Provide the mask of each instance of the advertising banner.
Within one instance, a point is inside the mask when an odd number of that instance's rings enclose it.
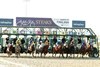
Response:
[[[13,19],[0,19],[0,26],[13,26]]]
[[[80,28],[78,27],[82,28],[85,28],[85,21],[81,21],[76,20],[72,21],[72,27]]]
[[[60,27],[69,27],[69,19],[52,19],[55,24]]]
[[[59,19],[45,18],[35,18],[21,17],[16,17],[16,22],[17,26],[24,27],[48,27],[52,28],[57,27],[67,27],[69,25],[67,25],[69,23],[68,20],[64,19],[61,20]],[[67,23],[67,24],[66,24],[66,23]]]

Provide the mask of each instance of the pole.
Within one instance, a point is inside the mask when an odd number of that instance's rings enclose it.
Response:
[[[27,18],[28,12],[28,2],[31,0],[24,0],[25,2],[25,15]]]

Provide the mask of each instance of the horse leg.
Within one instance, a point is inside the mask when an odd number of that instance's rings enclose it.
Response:
[[[82,58],[84,58],[83,55],[82,53]]]
[[[15,52],[17,59],[18,57],[18,52]]]
[[[39,56],[39,51],[40,50],[36,49],[36,56],[40,57]]]
[[[10,54],[8,52],[8,57],[10,57]]]
[[[18,56],[20,56],[21,49],[20,45],[19,47]]]
[[[77,53],[77,54],[77,59],[79,56],[78,57],[79,53]]]
[[[56,58],[56,52],[54,53],[55,55]]]
[[[20,55],[20,50],[18,50],[17,55],[17,59]]]
[[[41,52],[41,56],[42,58],[42,54]]]
[[[54,56],[55,54],[55,52],[53,50],[52,57],[56,57]]]
[[[84,54],[82,52],[82,58],[84,58]]]
[[[62,54],[63,59],[64,57],[63,52]]]
[[[10,51],[9,54],[12,55],[12,51]]]
[[[68,53],[66,53],[66,59],[68,57]]]
[[[72,53],[71,52],[69,57],[71,58],[72,57]]]
[[[73,51],[73,59],[75,57],[75,53]]]
[[[32,59],[34,56],[34,51],[32,51]]]
[[[19,50],[18,56],[20,56],[20,52]]]
[[[57,52],[59,53],[59,59],[61,55],[61,52]]]
[[[10,52],[7,52],[8,56],[9,58],[10,56]]]
[[[55,57],[53,56],[54,52],[52,52],[52,57]]]
[[[45,52],[44,55],[44,59],[46,55],[46,54]]]

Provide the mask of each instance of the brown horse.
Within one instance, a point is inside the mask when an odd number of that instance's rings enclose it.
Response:
[[[85,45],[81,47],[81,49],[79,51],[80,54],[82,54],[82,59],[85,54],[86,54],[90,55],[92,51],[92,47],[89,43],[87,46],[84,42]]]
[[[41,53],[41,58],[43,53],[44,54],[44,58],[48,52],[49,45],[49,41],[47,40],[46,39],[45,44],[44,42],[40,48],[36,48],[36,54],[40,55],[38,54]]]
[[[8,45],[7,48],[6,52],[7,52],[9,58],[12,54],[13,46],[12,45]]]
[[[26,52],[27,53],[33,54],[32,55],[32,57],[34,57],[34,53],[35,49],[34,44],[35,46],[34,40],[28,48]]]
[[[63,55],[63,48],[62,50],[63,46],[62,44],[57,45],[59,46],[55,45],[55,47],[53,47],[52,52],[52,57],[54,53],[55,54],[55,58],[57,53],[58,53],[62,54],[62,57],[65,57]],[[60,55],[59,56],[60,58]]]
[[[48,52],[49,45],[45,45],[42,49],[41,54],[41,58],[43,53],[45,58],[45,56]]]

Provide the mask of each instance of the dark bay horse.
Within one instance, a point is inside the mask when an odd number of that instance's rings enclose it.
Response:
[[[28,53],[32,54],[32,57],[34,57],[35,46],[34,48],[35,45],[34,40],[28,48],[26,52],[26,55]]]
[[[49,45],[45,45],[42,49],[41,54],[41,58],[43,53],[45,58],[45,56],[48,52]]]
[[[9,57],[12,55],[13,45],[9,44],[7,47],[7,50],[6,51]]]
[[[73,57],[74,57],[75,51],[75,47],[74,46],[70,46],[66,45],[65,47],[64,45],[62,50],[64,51],[62,52],[66,54],[66,59],[68,56],[69,53],[71,57],[73,53]]]
[[[62,47],[63,49],[63,44],[61,43],[58,44],[60,45],[55,45],[52,49],[52,55],[53,57],[54,53],[56,58],[56,54],[59,54],[57,53],[62,54],[62,57],[64,57],[63,54],[63,50]],[[59,56],[60,58],[60,55]]]
[[[79,51],[80,54],[82,54],[82,59],[85,54],[86,54],[90,55],[92,51],[92,47],[89,43],[88,46],[86,43],[82,43],[84,44],[82,45],[80,50]]]
[[[44,54],[44,58],[48,52],[49,45],[49,41],[44,42],[46,43],[42,43],[42,47],[41,47],[37,49],[36,50],[36,54],[39,54],[40,52],[42,58],[42,54]],[[44,44],[44,45],[43,46],[43,44]]]
[[[74,58],[75,51],[75,47],[74,38],[72,36],[67,46],[66,51],[66,56],[67,58],[69,53],[71,57],[73,55]]]

